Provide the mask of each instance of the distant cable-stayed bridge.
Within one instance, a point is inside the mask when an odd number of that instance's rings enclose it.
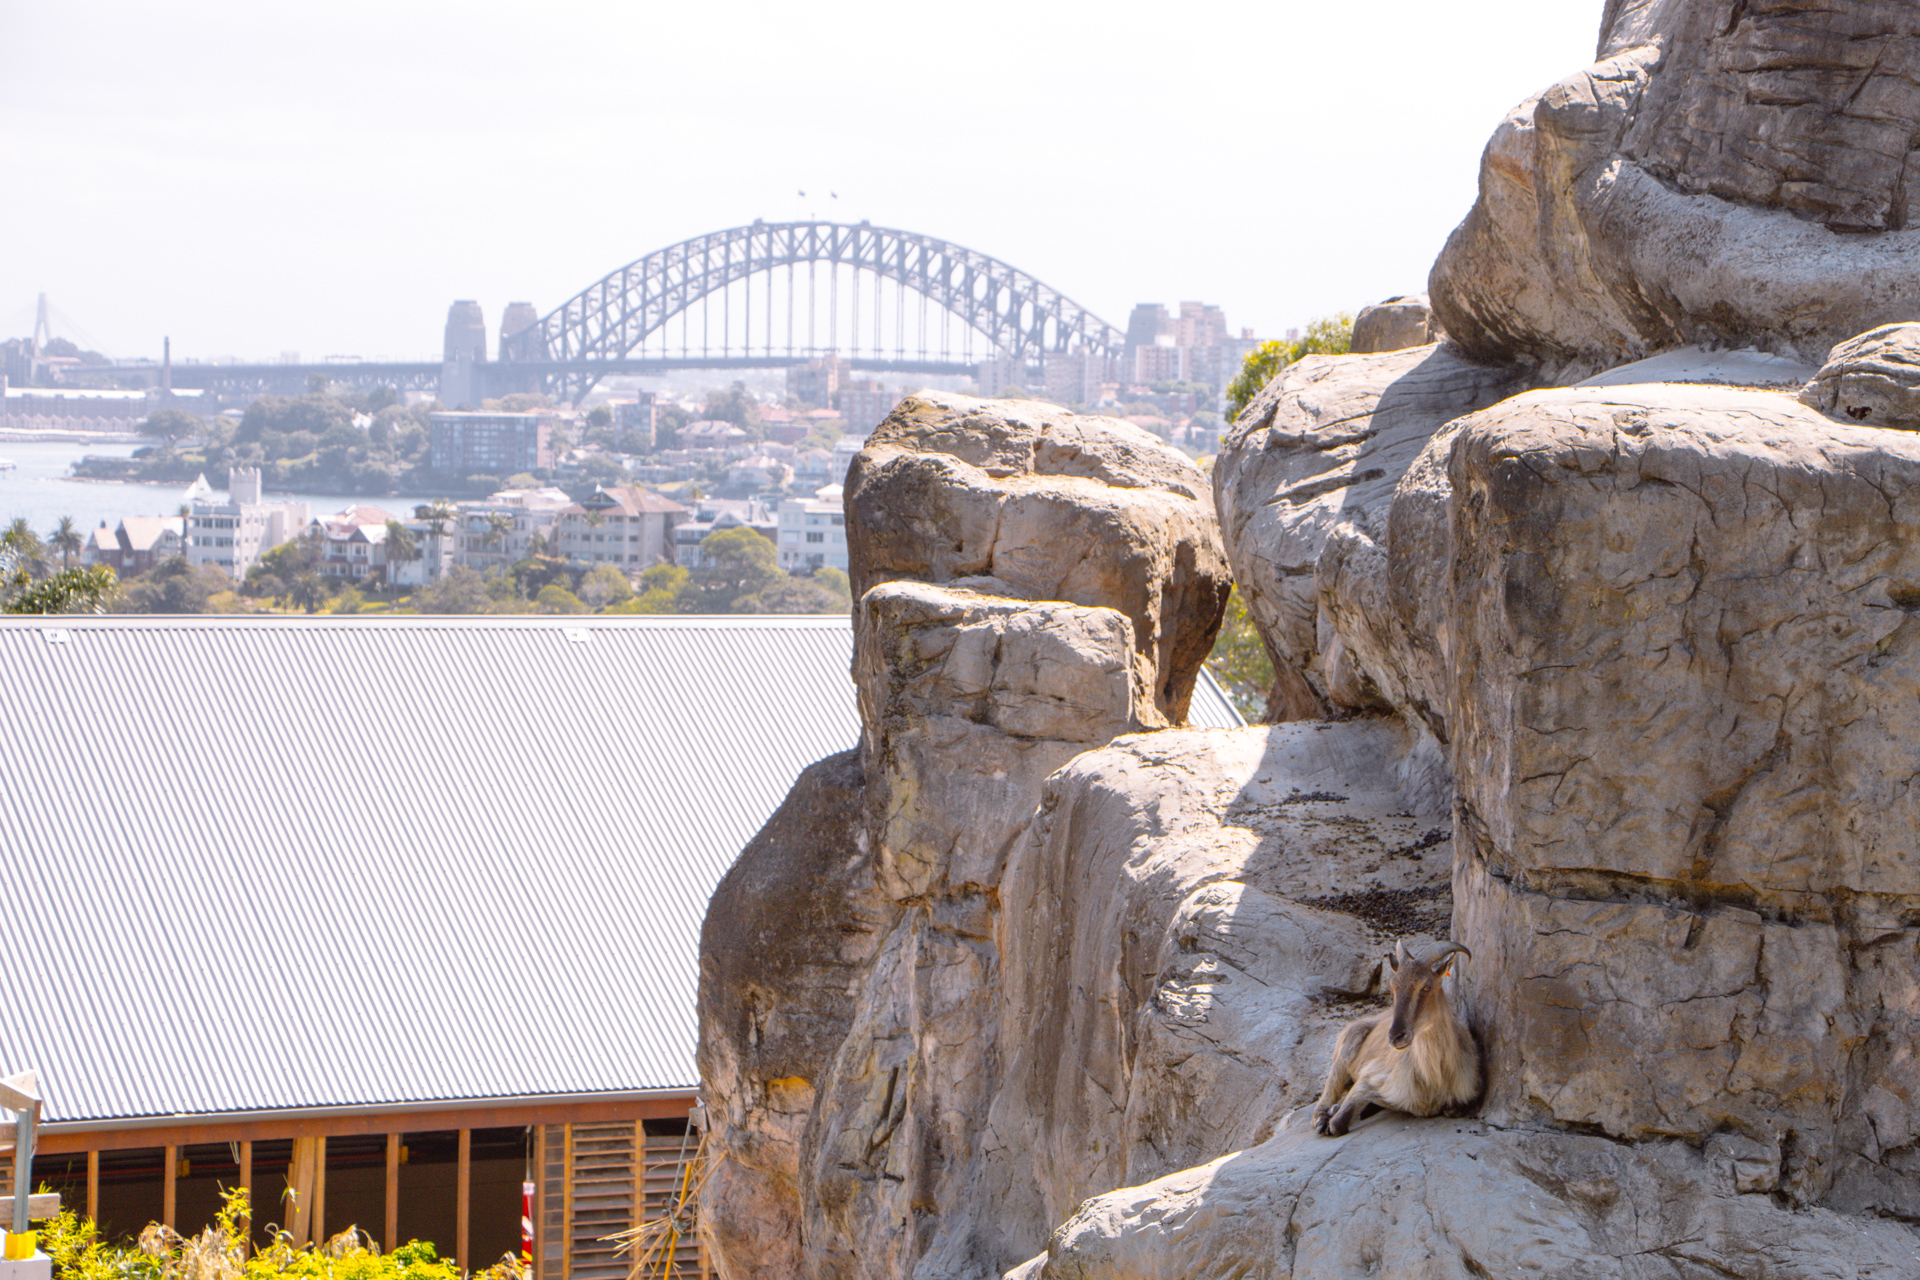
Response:
[[[449,320],[444,358],[439,364],[330,361],[316,364],[172,365],[171,386],[233,393],[299,394],[318,376],[338,384],[436,391],[444,404],[468,403],[516,391],[547,391],[575,401],[605,376],[666,373],[678,370],[783,368],[824,356],[847,360],[859,372],[967,374],[985,359],[1006,359],[1028,366],[1062,354],[1117,359],[1125,347],[1125,334],[1042,282],[1003,261],[935,237],[859,223],[757,222],[684,240],[612,271],[542,317],[526,304],[509,306],[496,357],[490,360],[478,304],[456,302]]]

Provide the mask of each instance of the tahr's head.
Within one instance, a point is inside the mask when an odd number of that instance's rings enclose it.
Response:
[[[1455,941],[1443,944],[1423,960],[1409,955],[1402,942],[1396,941],[1394,951],[1386,958],[1392,970],[1393,1011],[1388,1033],[1389,1041],[1395,1050],[1404,1050],[1409,1046],[1416,1031],[1431,1011],[1445,1002],[1440,983],[1450,970],[1455,954],[1471,956],[1468,949]]]

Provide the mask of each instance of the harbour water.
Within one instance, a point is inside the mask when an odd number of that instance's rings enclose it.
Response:
[[[8,442],[0,445],[0,461],[16,465],[0,471],[0,527],[21,516],[44,538],[64,516],[71,516],[79,528],[86,531],[104,522],[111,527],[127,516],[176,514],[187,486],[77,480],[70,475],[70,465],[85,456],[129,457],[141,445],[55,442]],[[265,495],[269,501],[306,501],[313,516],[336,512],[356,503],[377,506],[395,517],[408,517],[416,505],[431,501],[434,495],[357,497],[335,494],[275,494],[270,491]],[[209,476],[208,481],[224,496],[225,476]]]

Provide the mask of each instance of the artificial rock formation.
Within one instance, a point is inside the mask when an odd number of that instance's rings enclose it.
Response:
[[[1074,415],[1032,402],[993,402],[931,394],[909,398],[874,432],[848,474],[845,498],[853,591],[857,599],[877,582],[898,578],[950,583],[990,595],[1112,607],[1132,623],[1138,669],[1164,724],[1183,722],[1194,678],[1215,637],[1230,580],[1206,498],[1206,481],[1181,453],[1127,422]]]
[[[1520,386],[1512,371],[1473,364],[1445,344],[1367,356],[1310,356],[1282,371],[1240,415],[1221,447],[1213,478],[1222,533],[1248,608],[1275,662],[1276,687],[1269,711],[1288,719],[1315,718],[1340,710],[1395,709],[1445,736],[1430,678],[1386,601],[1388,518],[1397,486],[1434,434],[1444,423],[1502,399]]]
[[[1398,297],[1363,307],[1354,318],[1350,338],[1350,351],[1355,354],[1371,354],[1424,346],[1436,340],[1429,303],[1424,295]]]
[[[907,400],[859,457],[846,489],[853,579],[857,586],[855,674],[864,729],[861,751],[811,769],[716,892],[703,936],[700,1063],[718,1158],[701,1225],[721,1274],[816,1276],[943,1274],[975,1255],[979,1215],[977,1127],[990,1101],[999,1024],[992,993],[1002,970],[995,923],[1002,872],[1049,775],[1077,755],[1122,735],[1181,719],[1200,663],[1218,627],[1228,582],[1203,476],[1178,454],[1127,424],[948,397]]]
[[[1436,265],[1430,288],[1446,343],[1301,361],[1267,386],[1222,446],[1212,490],[1169,449],[1121,424],[949,396],[909,400],[869,444],[848,480],[863,748],[810,769],[717,893],[702,948],[701,1062],[718,1155],[701,1222],[721,1274],[966,1280],[1562,1276],[1633,1280],[1920,1276],[1920,746],[1920,458],[1911,325],[1920,269],[1908,193],[1920,116],[1910,4],[1609,0],[1598,65],[1523,104],[1488,146],[1479,202]],[[1380,1001],[1384,948],[1451,936],[1471,947],[1453,988],[1483,1047],[1488,1088],[1467,1120],[1371,1117],[1334,1140],[1308,1122],[1338,1025]],[[1224,592],[1223,549],[1279,673],[1272,703],[1290,722],[1221,733],[1178,728]]]
[[[1827,360],[1799,394],[1801,402],[1838,420],[1878,427],[1920,431],[1920,322],[1884,326],[1835,346]]]
[[[1712,0],[1627,0],[1610,5],[1598,62],[1518,106],[1496,130],[1483,158],[1479,200],[1435,263],[1428,287],[1436,319],[1469,356],[1490,362],[1527,364],[1563,382],[1679,344],[1754,345],[1816,364],[1835,343],[1881,324],[1908,320],[1920,291],[1920,240],[1908,194],[1920,165],[1920,22],[1910,4],[1881,0],[1830,6]]]

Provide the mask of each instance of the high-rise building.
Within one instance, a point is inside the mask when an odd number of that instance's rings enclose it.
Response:
[[[837,394],[835,405],[842,417],[845,431],[851,436],[865,438],[886,418],[904,397],[903,393],[886,389],[872,379],[863,379],[841,389]]]
[[[553,464],[551,417],[539,413],[441,412],[430,415],[430,467],[435,473],[455,477],[483,475],[502,477],[550,468]]]
[[[831,408],[841,384],[851,374],[851,363],[844,359],[828,357],[808,361],[788,368],[786,380],[787,395],[803,403],[820,408]]]

